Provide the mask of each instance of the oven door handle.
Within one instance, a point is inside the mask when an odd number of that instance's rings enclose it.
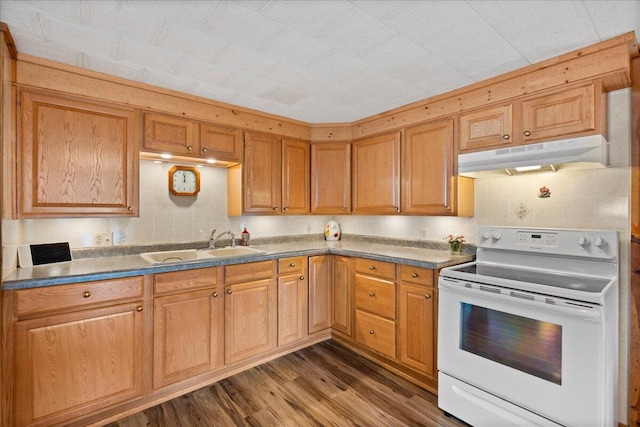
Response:
[[[556,303],[549,303],[545,301],[528,299],[516,296],[519,295],[526,295],[522,292],[514,291],[513,294],[507,294],[496,292],[502,289],[489,285],[485,286],[486,290],[465,287],[463,282],[452,281],[447,279],[439,281],[440,294],[442,299],[442,292],[452,291],[459,294],[479,296],[497,301],[519,304],[561,314],[567,316],[571,316],[576,318],[591,319],[595,320],[602,319],[601,307],[596,305],[590,305],[576,301],[566,300],[554,297],[550,299],[559,301]]]

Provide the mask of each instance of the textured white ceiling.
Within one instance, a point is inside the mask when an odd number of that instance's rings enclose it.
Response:
[[[640,0],[616,1],[525,1],[517,0],[489,1],[289,1],[276,0],[234,1],[115,1],[110,0],[14,1],[1,0],[0,19],[8,25],[20,52],[183,92],[312,123],[349,122],[442,93],[631,31],[640,37]]]

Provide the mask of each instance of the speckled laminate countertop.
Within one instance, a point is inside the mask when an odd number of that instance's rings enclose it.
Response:
[[[435,269],[471,261],[475,258],[472,253],[464,253],[460,255],[451,255],[449,251],[426,248],[356,241],[335,241],[313,240],[253,245],[253,247],[267,253],[233,258],[219,258],[169,264],[152,265],[138,255],[116,256],[79,259],[68,262],[16,269],[3,279],[2,290],[20,289],[82,282],[157,273],[260,261],[295,256],[308,256],[332,254],[365,258]]]

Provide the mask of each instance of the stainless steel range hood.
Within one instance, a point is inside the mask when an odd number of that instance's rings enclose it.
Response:
[[[479,176],[477,172],[490,171],[500,171],[503,175],[518,168],[524,168],[532,166],[543,166],[554,165],[554,169],[582,169],[602,167],[607,167],[609,163],[609,144],[602,135],[593,135],[584,137],[534,144],[515,146],[514,147],[460,154],[458,156],[458,174],[466,176]]]

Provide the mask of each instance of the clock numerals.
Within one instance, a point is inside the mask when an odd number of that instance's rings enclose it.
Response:
[[[183,195],[190,196],[196,195],[200,189],[200,180],[199,171],[193,167],[187,166],[174,166],[169,172],[169,189],[174,195],[183,196]]]

